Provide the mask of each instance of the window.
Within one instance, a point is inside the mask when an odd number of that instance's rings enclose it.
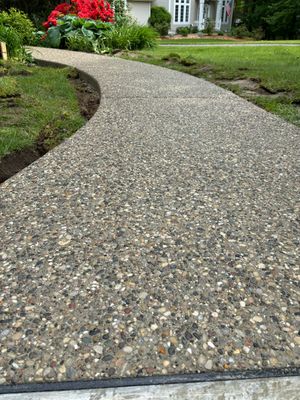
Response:
[[[189,23],[190,17],[190,0],[175,0],[175,4],[174,21],[176,23]]]
[[[221,19],[222,23],[227,23],[228,21],[228,16],[226,10],[226,2],[228,1],[224,0],[222,2],[222,6]]]

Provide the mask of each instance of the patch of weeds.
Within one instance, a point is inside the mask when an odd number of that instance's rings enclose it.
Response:
[[[161,58],[162,61],[176,62],[179,63],[181,59],[180,55],[176,53],[171,53]]]
[[[182,65],[187,66],[192,66],[197,65],[197,61],[192,57],[187,57],[182,59],[181,58],[180,62]]]
[[[224,83],[221,81],[220,80],[219,85],[223,88],[229,90],[238,95],[240,95],[242,94],[242,90],[239,85],[232,83]]]
[[[1,99],[5,98],[14,97],[18,97],[21,95],[20,90],[18,87],[16,79],[10,77],[4,76],[6,77],[1,78],[0,83],[0,97]]]
[[[274,99],[270,99],[264,96],[257,96],[250,100],[267,111],[277,114],[282,117],[289,122],[294,124],[300,126],[300,108],[295,107],[291,101],[285,97]]]
[[[71,115],[67,112],[65,112],[57,116],[46,125],[42,129],[39,134],[37,141],[37,147],[40,153],[40,154],[44,154],[55,147],[65,139],[70,136],[70,131],[66,125],[66,121],[68,121]]]

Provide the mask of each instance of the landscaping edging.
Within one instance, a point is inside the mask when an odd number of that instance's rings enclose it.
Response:
[[[113,58],[40,48],[43,58],[58,62],[65,61],[99,80],[102,92],[101,106],[90,121],[71,138],[4,184],[0,191],[0,199],[3,210],[0,222],[0,231],[3,242],[0,271],[3,276],[1,289],[4,314],[1,344],[6,351],[0,361],[2,384],[75,381],[80,385],[83,381],[100,382],[104,379],[133,378],[143,375],[155,380],[201,372],[214,375],[249,370],[265,371],[274,366],[277,374],[299,374],[298,339],[293,326],[297,300],[294,288],[297,263],[296,222],[293,217],[298,199],[297,184],[299,130],[228,92],[202,80],[173,71]],[[271,236],[274,231],[280,233],[280,244]],[[280,270],[280,265],[287,265],[288,269]]]

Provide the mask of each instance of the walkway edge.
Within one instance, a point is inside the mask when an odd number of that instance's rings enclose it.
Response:
[[[206,382],[212,382],[234,380],[243,380],[258,379],[287,377],[300,376],[300,368],[287,368],[285,369],[277,369],[237,371],[223,373],[219,372],[192,374],[183,374],[162,376],[162,375],[131,378],[122,378],[84,381],[70,381],[60,382],[38,383],[34,383],[11,385],[0,385],[0,394],[39,392],[44,392],[91,389],[110,388],[137,386],[162,385],[173,384],[182,384]]]

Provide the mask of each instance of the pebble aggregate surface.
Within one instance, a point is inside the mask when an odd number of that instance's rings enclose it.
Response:
[[[272,368],[300,367],[299,250],[299,208],[300,193],[299,164],[300,130],[212,83],[171,70],[111,57],[46,49],[34,49],[35,58],[73,65],[91,76],[101,87],[101,105],[93,118],[70,139],[0,186],[0,384],[58,381]]]

